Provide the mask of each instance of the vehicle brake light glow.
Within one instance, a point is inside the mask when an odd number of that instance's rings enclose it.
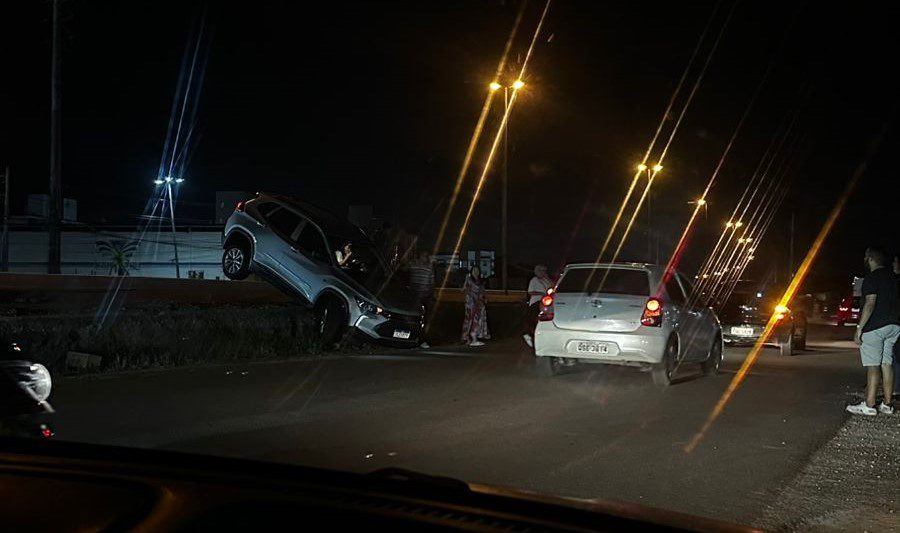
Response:
[[[656,298],[650,298],[646,303],[641,319],[641,324],[645,326],[657,327],[661,326],[662,320],[662,304],[660,300]]]
[[[48,439],[54,436],[54,434],[50,427],[44,424],[43,423],[40,427],[40,431],[41,435],[44,439]]]
[[[554,299],[553,295],[549,294],[542,297],[540,301],[541,306],[539,311],[538,318],[539,321],[552,321],[554,318],[554,309],[553,305]]]
[[[235,211],[243,212],[244,210],[244,203],[243,201],[239,201],[236,206],[235,209]]]

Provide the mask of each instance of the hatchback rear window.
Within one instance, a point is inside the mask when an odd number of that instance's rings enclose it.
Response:
[[[650,296],[650,285],[648,273],[643,270],[616,268],[607,269],[601,268],[580,268],[567,271],[562,278],[557,288],[557,292],[564,293],[582,293],[591,294],[595,293],[618,294],[641,296]]]

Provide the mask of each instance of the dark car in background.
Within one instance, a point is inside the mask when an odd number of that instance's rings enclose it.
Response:
[[[796,313],[758,292],[742,292],[733,294],[725,304],[716,309],[722,326],[723,341],[728,346],[745,346],[755,344],[761,336],[770,317],[774,314],[778,323],[764,345],[779,348],[781,355],[791,355],[797,350],[804,350],[806,346],[807,324],[805,313],[800,310]]]
[[[47,401],[52,389],[51,375],[44,365],[27,360],[18,342],[0,341],[0,437],[17,437],[47,439],[54,435],[50,424],[53,410]]]
[[[838,326],[851,325],[857,324],[859,320],[860,310],[860,297],[851,294],[847,296],[840,302],[836,316],[836,321]]]

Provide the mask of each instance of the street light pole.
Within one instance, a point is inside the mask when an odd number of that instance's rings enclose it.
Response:
[[[508,87],[504,87],[504,112],[507,116],[507,120],[504,129],[504,156],[502,176],[501,227],[501,250],[502,256],[501,277],[502,289],[506,295],[508,291],[507,279],[508,273],[508,264],[507,260],[508,252],[508,176],[509,143],[509,119],[508,115],[509,111],[509,102]]]
[[[0,251],[0,270],[6,273],[9,269],[9,187],[10,173],[9,166],[6,166],[4,174],[4,192],[3,215],[2,241]]]
[[[174,251],[174,255],[176,272],[176,278],[180,280],[180,266],[178,253],[176,229],[174,215],[174,206],[171,185],[171,178],[167,178],[166,182],[165,182],[169,205],[172,236],[172,242]]]
[[[60,106],[61,78],[61,41],[60,0],[53,0],[52,7],[51,82],[51,126],[50,155],[49,199],[48,222],[48,263],[47,272],[51,274],[60,274],[61,260],[60,214],[62,201],[61,196],[61,111]]]

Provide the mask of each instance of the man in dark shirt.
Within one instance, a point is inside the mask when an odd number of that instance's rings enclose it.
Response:
[[[894,395],[900,394],[900,379],[896,378],[900,375],[900,353],[900,342],[896,342],[894,348],[893,376],[895,376],[894,383]],[[893,271],[898,282],[898,298],[900,298],[900,255],[895,255],[893,262]]]
[[[893,383],[893,356],[894,346],[900,334],[900,306],[896,276],[887,266],[887,256],[882,250],[871,247],[866,250],[865,261],[869,272],[863,280],[862,288],[863,306],[854,341],[860,346],[862,363],[867,369],[867,382],[866,401],[859,404],[846,406],[850,413],[873,416],[880,412],[886,414],[892,414],[894,410],[892,405]],[[876,408],[877,388],[881,380],[884,397],[882,403]]]

